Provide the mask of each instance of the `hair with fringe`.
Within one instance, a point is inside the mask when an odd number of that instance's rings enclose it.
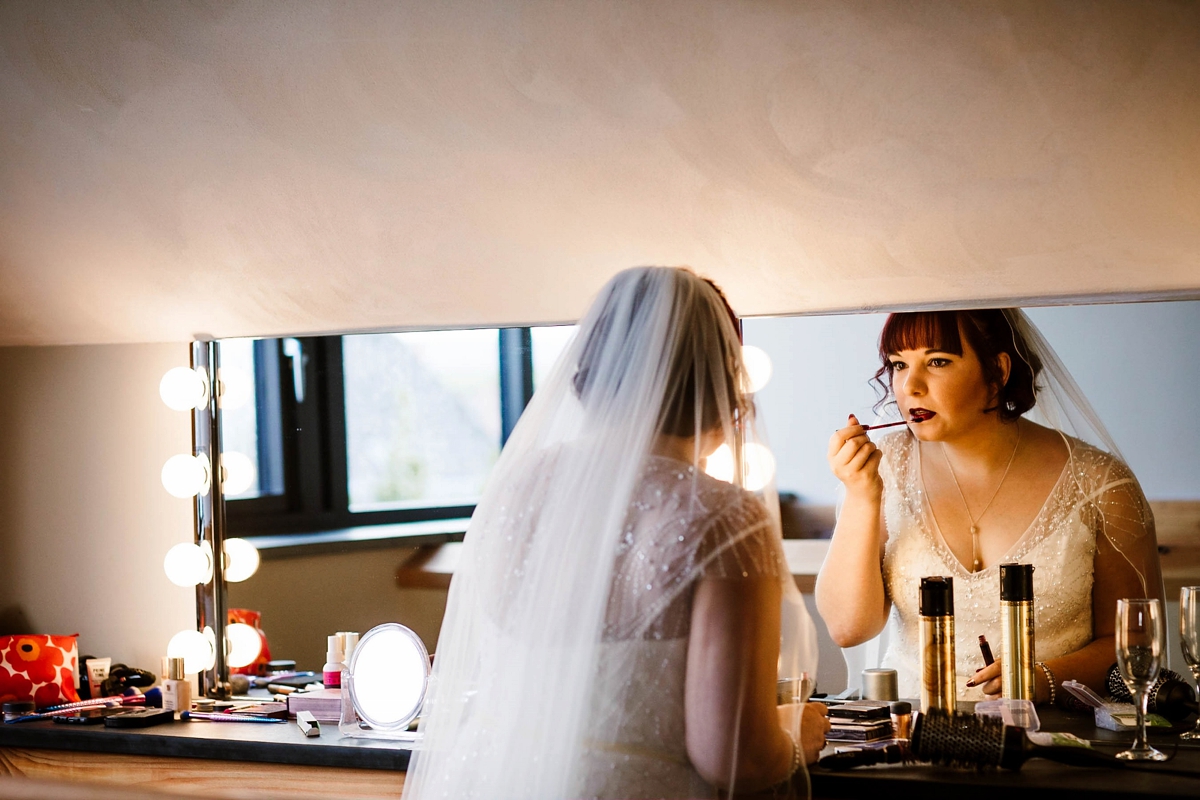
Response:
[[[895,402],[891,387],[893,372],[888,356],[904,350],[933,349],[962,356],[964,339],[980,360],[984,380],[995,394],[994,404],[984,411],[996,411],[1003,420],[1016,420],[1036,405],[1037,379],[1043,365],[1000,309],[924,312],[904,312],[890,314],[880,335],[879,354],[882,364],[872,380],[883,395],[875,407],[877,411],[888,402]],[[1005,382],[999,356],[1003,353],[1009,355],[1010,365],[1009,377]]]

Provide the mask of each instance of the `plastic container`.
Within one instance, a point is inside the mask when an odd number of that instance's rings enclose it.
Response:
[[[975,715],[983,717],[994,717],[1002,719],[1005,725],[1025,729],[1028,733],[1037,732],[1040,728],[1040,721],[1033,702],[1025,699],[1003,699],[977,702],[974,707]]]

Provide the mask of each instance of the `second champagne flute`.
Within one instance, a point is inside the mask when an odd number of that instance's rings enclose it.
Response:
[[[1165,641],[1165,631],[1162,605],[1158,599],[1127,598],[1117,600],[1115,639],[1117,662],[1122,679],[1133,697],[1137,712],[1137,737],[1131,748],[1116,754],[1118,759],[1144,761],[1162,761],[1168,756],[1148,744],[1145,723],[1150,689],[1157,677],[1162,664]]]
[[[1180,631],[1181,647],[1184,659],[1191,671],[1194,679],[1200,684],[1200,586],[1181,587],[1180,600]],[[1186,740],[1200,740],[1200,717],[1198,717],[1196,725],[1192,730],[1183,733],[1180,738]]]

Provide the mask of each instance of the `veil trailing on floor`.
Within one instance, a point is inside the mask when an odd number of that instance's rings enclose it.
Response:
[[[424,737],[407,777],[404,797],[494,798],[637,797],[641,791],[695,793],[669,778],[690,771],[682,738],[683,686],[671,676],[684,673],[678,644],[689,630],[692,592],[701,578],[778,580],[784,604],[780,670],[816,669],[816,636],[783,558],[770,455],[756,437],[753,399],[742,392],[747,384],[735,322],[715,287],[685,269],[639,268],[621,272],[605,286],[543,386],[539,387],[499,458],[467,532],[460,568],[453,579],[421,728]],[[729,482],[718,481],[703,471],[707,450],[722,445],[711,461],[725,460]],[[761,691],[747,671],[743,690]],[[721,782],[739,786],[734,773]]]

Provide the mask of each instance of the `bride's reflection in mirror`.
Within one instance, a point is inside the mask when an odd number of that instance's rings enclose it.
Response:
[[[1102,424],[1048,344],[1019,309],[892,314],[879,337],[881,365],[875,375],[887,393],[885,399],[908,425],[872,440],[854,415],[831,439],[827,456],[832,470],[846,488],[844,504],[817,587],[817,603],[835,641],[842,646],[855,646],[877,635],[893,613],[896,631],[882,664],[898,670],[901,694],[914,697],[920,690],[918,583],[922,576],[942,575],[954,577],[960,698],[974,700],[1000,695],[1002,658],[985,667],[972,644],[980,634],[997,643],[1002,639],[998,592],[1000,563],[1034,564],[1038,664],[1034,672],[1034,702],[1052,701],[1063,680],[1078,680],[1102,692],[1112,659],[1114,610],[1118,597],[1163,597],[1152,515],[1139,485]]]
[[[1200,360],[1194,357],[1196,341],[1200,341],[1200,302],[1157,303],[1035,308],[1028,312],[1057,350],[1110,431],[1153,506],[1159,543],[1171,549],[1164,559],[1169,614],[1180,582],[1195,583],[1200,576],[1192,545],[1200,518],[1200,489],[1195,482],[1194,453],[1200,450],[1200,425],[1191,410],[1200,387]],[[840,484],[825,461],[829,437],[853,411],[863,423],[899,419],[887,408],[872,410],[878,398],[871,379],[881,365],[876,347],[886,314],[745,318],[745,343],[765,350],[775,367],[769,383],[755,395],[760,417],[768,431],[774,454],[789,558],[801,551],[796,577],[822,636],[818,689],[835,692],[856,682],[861,667],[878,665],[883,653],[872,654],[873,643],[853,649],[849,671],[816,613],[811,584],[827,543],[793,539],[830,536]],[[309,528],[287,547],[262,548],[263,564],[251,580],[228,587],[230,605],[260,610],[274,657],[290,658],[318,670],[323,662],[325,635],[341,629],[366,630],[381,621],[399,621],[419,632],[432,653],[436,648],[453,559],[451,547],[444,547],[420,569],[403,567],[423,560],[425,549],[385,535],[372,540],[361,532],[394,530],[390,524],[358,528],[359,541],[324,542],[322,529]],[[318,408],[334,377],[347,374],[328,361],[331,342],[345,337],[300,338],[289,356],[280,340],[243,341],[256,395],[241,409],[245,413],[289,399],[298,384],[307,390],[306,409]],[[246,508],[282,504],[284,495],[270,491],[269,468],[259,459],[259,497],[241,497],[230,503],[234,533],[258,542],[278,536],[279,530],[248,531]],[[530,330],[533,385],[537,387],[572,330],[567,326]],[[296,417],[284,415],[280,427],[260,413],[254,438],[236,447],[251,456],[295,435]],[[365,432],[365,442],[393,437],[383,429]],[[399,582],[399,571],[423,577],[423,582]],[[400,345],[404,335],[372,334]],[[361,425],[368,419],[360,414],[342,424]],[[354,391],[349,384],[337,387],[342,398]],[[498,385],[475,390],[496,397]],[[373,419],[388,416],[385,409],[370,413]],[[320,499],[322,487],[304,498]],[[371,385],[350,376],[355,386]],[[887,629],[879,642],[886,648]]]

